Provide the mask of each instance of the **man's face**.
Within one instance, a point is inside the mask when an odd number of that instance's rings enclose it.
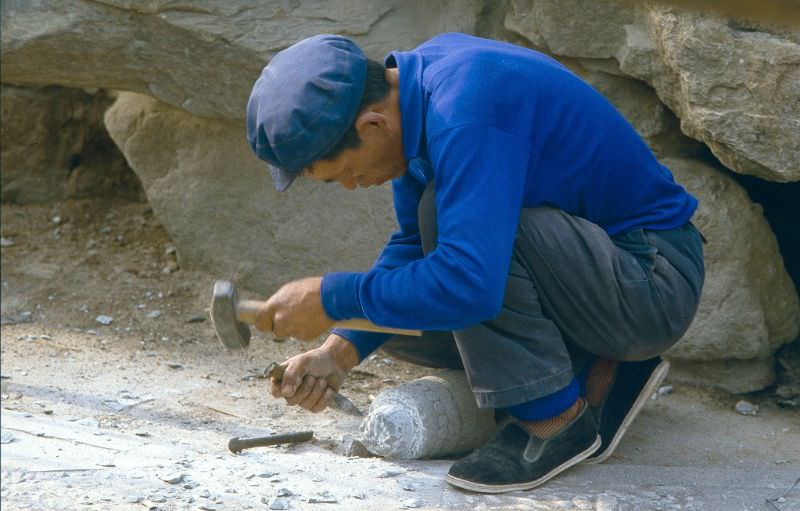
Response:
[[[350,190],[360,187],[368,187],[381,184],[405,174],[407,162],[403,154],[399,112],[395,113],[391,111],[362,113],[356,121],[356,126],[361,142],[357,148],[344,150],[335,160],[318,160],[304,170],[303,175],[314,180],[338,183]]]

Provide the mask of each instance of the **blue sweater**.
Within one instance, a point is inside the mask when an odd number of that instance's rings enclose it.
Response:
[[[322,280],[322,304],[331,319],[367,318],[375,324],[402,328],[453,331],[496,317],[501,308],[520,209],[550,205],[597,224],[613,235],[635,228],[666,230],[686,224],[698,202],[674,181],[668,169],[661,165],[628,122],[594,89],[556,61],[530,49],[460,34],[443,34],[410,51],[389,53],[385,65],[398,68],[404,156],[410,161],[406,173],[392,182],[399,231],[393,234],[370,272],[327,273]],[[436,249],[423,256],[417,219],[417,208],[423,189],[432,180],[435,188],[438,237]],[[335,330],[355,345],[362,359],[390,336],[383,334]]]

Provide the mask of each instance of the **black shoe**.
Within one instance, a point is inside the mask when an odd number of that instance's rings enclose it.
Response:
[[[476,492],[497,493],[531,489],[540,485],[561,472],[583,460],[602,445],[589,406],[585,405],[579,415],[554,436],[544,440],[530,434],[519,424],[510,422],[496,437],[466,457],[454,463],[448,473],[447,482],[455,486]]]
[[[585,463],[601,463],[610,457],[631,424],[649,398],[657,389],[668,373],[670,364],[659,357],[636,362],[618,362],[616,373],[602,404],[591,408],[597,422],[599,433],[602,439],[602,446],[592,456],[587,459]]]

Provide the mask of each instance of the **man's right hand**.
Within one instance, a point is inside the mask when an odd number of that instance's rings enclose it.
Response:
[[[285,366],[285,372],[281,383],[271,380],[271,392],[274,397],[283,397],[289,405],[296,405],[316,413],[320,412],[328,406],[335,390],[338,391],[346,376],[347,372],[359,363],[358,354],[354,346],[344,338],[332,333],[321,346],[290,358],[280,365]]]

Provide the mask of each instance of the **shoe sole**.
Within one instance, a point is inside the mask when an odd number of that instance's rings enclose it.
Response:
[[[607,448],[596,456],[584,461],[585,464],[596,464],[603,463],[611,456],[629,427],[646,403],[649,397],[655,392],[666,376],[670,367],[670,363],[664,360],[654,369],[639,395],[634,402]]]
[[[536,480],[523,483],[519,483],[504,485],[491,485],[472,482],[449,475],[447,476],[446,481],[450,484],[457,487],[468,490],[483,493],[503,493],[515,491],[529,490],[538,487],[565,470],[579,463],[595,452],[602,444],[602,440],[598,434],[595,440],[590,447],[555,468],[542,477]]]

